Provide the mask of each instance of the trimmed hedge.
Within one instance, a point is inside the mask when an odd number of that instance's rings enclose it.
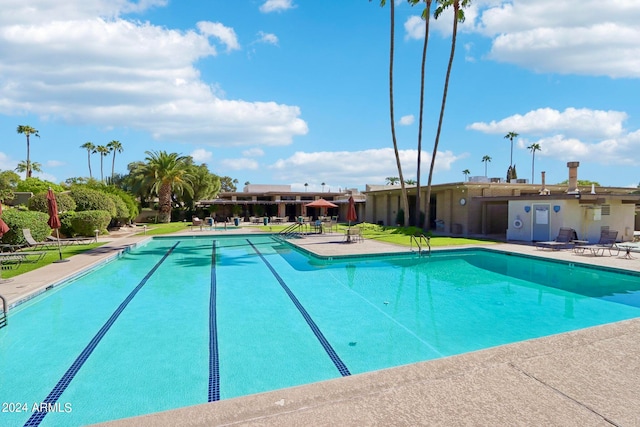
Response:
[[[9,226],[10,230],[2,236],[1,243],[16,245],[22,245],[26,244],[22,231],[23,227],[31,230],[32,235],[36,241],[43,241],[52,233],[47,223],[49,218],[48,214],[36,211],[25,211],[17,209],[3,209],[2,219]]]
[[[79,214],[80,211],[106,211],[110,214],[110,218],[115,218],[117,214],[116,205],[110,197],[106,197],[104,193],[84,187],[76,186],[70,191],[70,195],[74,200],[76,204],[76,210]]]
[[[78,234],[84,236],[94,236],[96,228],[100,234],[108,234],[107,227],[111,220],[111,216],[110,212],[102,210],[88,210],[86,211],[76,212],[74,216],[71,219],[72,229]]]
[[[109,193],[104,194],[111,199],[114,203],[116,209],[116,213],[115,218],[119,221],[125,223],[129,221],[130,215],[129,210],[127,206],[123,200],[118,195]]]
[[[28,209],[34,211],[38,211],[43,212],[48,214],[48,209],[46,197],[48,192],[43,192],[45,193],[40,193],[30,198],[27,204]],[[59,212],[63,212],[74,211],[76,208],[76,203],[70,195],[66,193],[61,193],[59,194],[55,194]]]

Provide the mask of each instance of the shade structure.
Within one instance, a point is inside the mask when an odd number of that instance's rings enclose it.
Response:
[[[5,222],[0,218],[0,237],[1,237],[10,230],[9,229],[9,228]],[[0,215],[2,215],[2,206],[0,202]]]
[[[355,202],[352,196],[350,196],[348,200],[348,207],[347,216],[346,218],[349,223],[357,221],[357,215],[355,207]]]
[[[306,206],[304,207],[323,208],[334,208],[338,207],[337,205],[322,198],[319,199],[314,201],[304,205]]]
[[[57,203],[54,192],[50,187],[48,191],[46,196],[49,218],[47,222],[49,227],[56,230],[56,235],[58,243],[59,256],[59,260],[55,262],[63,262],[69,260],[63,260],[61,250],[61,245],[59,235],[59,230],[61,223],[58,214],[58,210]]]

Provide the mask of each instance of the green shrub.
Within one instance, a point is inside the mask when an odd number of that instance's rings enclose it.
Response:
[[[69,212],[65,212],[59,215],[61,226],[59,230],[62,235],[68,237],[74,237],[79,234],[73,229],[72,219],[76,216],[76,212],[71,211]]]
[[[106,193],[106,196],[110,198],[114,203],[116,209],[116,213],[115,218],[119,221],[125,223],[130,219],[130,214],[127,206],[123,200],[118,195],[114,194]]]
[[[100,234],[108,234],[107,227],[109,224],[112,216],[108,211],[100,210],[88,210],[86,211],[76,212],[76,214],[71,218],[72,230],[79,235],[86,236],[94,236],[96,228]]]
[[[30,229],[32,235],[36,241],[41,241],[45,240],[47,236],[51,234],[51,230],[47,224],[48,219],[48,215],[44,213],[36,211],[27,211],[15,209],[3,209],[2,219],[9,226],[10,230],[2,236],[1,241],[6,244],[19,245],[26,244],[22,231],[22,229],[26,228]]]
[[[399,209],[396,216],[396,224],[400,226],[404,226],[404,211],[403,209]]]
[[[76,203],[76,212],[87,211],[98,211],[96,210],[106,211],[110,214],[111,218],[115,218],[117,213],[115,204],[110,197],[105,197],[104,193],[84,187],[76,186],[70,191],[70,195]]]
[[[48,213],[48,209],[46,197],[48,192],[43,192],[31,197],[27,203],[28,209],[34,211],[38,211]],[[75,211],[76,207],[76,204],[69,194],[65,193],[61,193],[59,194],[55,194],[59,212]]]
[[[34,177],[29,177],[24,180],[19,182],[16,187],[15,191],[20,192],[32,192],[33,194],[37,194],[48,191],[48,188],[52,188],[55,193],[58,193],[64,191],[63,187],[57,184]]]
[[[107,186],[104,190],[109,193],[118,196],[125,204],[128,210],[129,214],[128,218],[120,218],[127,222],[136,218],[140,211],[138,204],[135,198],[130,194],[119,188],[112,186]]]

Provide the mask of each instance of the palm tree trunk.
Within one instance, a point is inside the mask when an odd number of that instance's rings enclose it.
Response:
[[[113,185],[114,172],[115,164],[115,160],[116,152],[115,149],[113,152],[112,163],[111,182]]]
[[[166,183],[161,186],[158,196],[159,206],[159,222],[165,223],[169,223],[171,218],[171,184]]]
[[[390,100],[390,117],[392,138],[394,150],[401,188],[401,203],[404,213],[404,226],[408,225],[409,221],[409,207],[407,193],[403,176],[396,135],[395,131],[394,114],[393,80],[394,50],[394,41],[395,33],[394,29],[395,15],[395,9],[394,4],[395,0],[390,2],[391,17],[390,44],[389,90]]]
[[[103,167],[103,159],[104,157],[101,153],[100,155],[101,171],[101,182],[105,183],[104,182]]]
[[[89,150],[87,150],[88,154],[88,166],[89,170],[90,178],[92,178],[91,159],[91,151]]]
[[[459,1],[454,1],[454,18],[452,38],[450,56],[445,81],[441,107],[438,125],[431,161],[427,187],[426,202],[426,217],[427,227],[430,227],[430,203],[432,180],[436,157],[445,109],[449,82],[454,57],[456,44],[459,6]]]
[[[26,158],[27,164],[27,169],[26,174],[27,178],[31,177],[32,175],[31,167],[30,162],[30,142],[29,135],[27,132],[26,136],[27,142],[27,160]]]
[[[533,150],[532,157],[532,177],[531,182],[533,185],[534,181],[534,176],[535,158],[535,150]]]
[[[415,218],[415,225],[419,227],[425,226],[420,223],[421,204],[420,200],[421,184],[421,154],[422,138],[423,122],[424,100],[425,74],[429,29],[430,9],[432,0],[425,0],[426,6],[424,15],[425,17],[425,37],[423,45],[421,69],[421,85],[420,98],[419,121],[417,164],[416,193]]]

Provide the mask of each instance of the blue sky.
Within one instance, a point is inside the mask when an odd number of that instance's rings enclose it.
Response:
[[[193,156],[198,163],[206,163],[212,172],[256,184],[291,184],[294,189],[336,189],[384,183],[386,177],[397,176],[389,120],[388,70],[389,54],[389,7],[381,8],[377,0],[306,1],[302,0],[3,0],[0,30],[0,170],[13,169],[26,158],[26,137],[15,132],[18,124],[38,128],[41,137],[31,140],[31,161],[41,163],[43,172],[34,175],[56,182],[88,174],[87,152],[79,147],[88,140],[99,146],[118,139],[125,149],[115,158],[115,172],[126,173],[128,162],[144,160],[146,151],[164,150]],[[638,186],[640,137],[640,1],[622,0],[605,4],[594,0],[474,0],[461,24],[433,183],[462,182],[465,168],[476,176],[505,177],[510,160],[510,142],[503,136],[513,130],[521,135],[514,141],[513,156],[519,178],[532,179],[532,155],[526,147],[537,142],[543,150],[536,152],[534,182],[540,183],[540,171],[546,171],[548,184],[568,179],[567,161],[580,161],[579,177],[612,186]],[[422,8],[396,1],[395,106],[396,128],[405,179],[415,179],[423,22],[419,18]],[[427,180],[450,45],[451,13],[431,22],[428,56],[423,143],[423,184]],[[92,155],[93,176],[100,177],[100,157]],[[104,176],[111,174],[111,156],[104,158]],[[486,154],[492,162],[481,162]]]

